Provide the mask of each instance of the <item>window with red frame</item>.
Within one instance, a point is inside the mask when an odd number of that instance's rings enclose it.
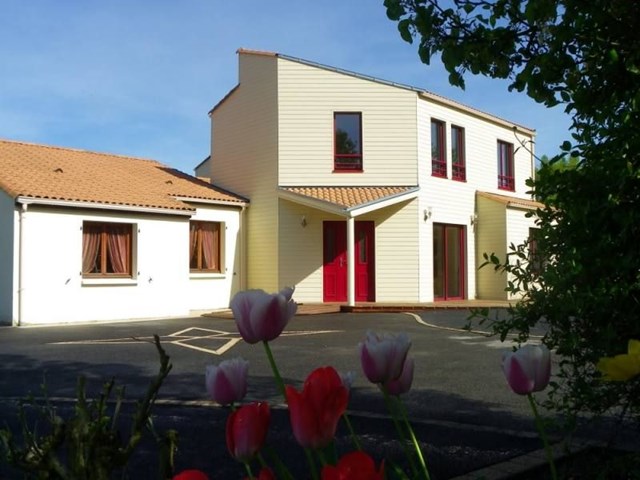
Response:
[[[431,120],[431,140],[432,162],[432,176],[447,178],[447,167],[445,149],[445,126],[444,122],[436,120]]]
[[[361,113],[339,112],[341,113],[334,113],[334,170],[339,171],[362,171],[362,120]]]
[[[452,179],[459,181],[466,181],[465,145],[465,132],[462,127],[452,126],[451,129],[451,141],[452,163]]]
[[[498,189],[513,191],[515,190],[514,175],[514,168],[513,145],[510,143],[498,141]]]

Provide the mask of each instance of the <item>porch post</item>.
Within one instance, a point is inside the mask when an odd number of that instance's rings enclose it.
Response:
[[[355,306],[355,256],[354,252],[355,242],[355,219],[352,217],[348,217],[347,220],[347,302],[348,306]]]

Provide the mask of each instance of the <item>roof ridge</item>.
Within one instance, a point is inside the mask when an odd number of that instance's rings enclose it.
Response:
[[[70,147],[66,147],[55,145],[35,143],[31,142],[16,140],[12,140],[0,138],[0,142],[13,144],[17,144],[31,147],[44,148],[71,152],[84,153],[132,160],[141,161],[162,165],[164,165],[158,161],[153,159],[141,157],[136,157],[129,155],[110,153]]]

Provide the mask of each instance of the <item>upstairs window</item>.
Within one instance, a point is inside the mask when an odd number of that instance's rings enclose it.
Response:
[[[432,176],[447,178],[447,168],[445,148],[445,123],[437,120],[431,120],[431,141],[432,163]]]
[[[189,255],[191,272],[210,272],[221,273],[221,222],[192,221],[190,224],[190,246]]]
[[[513,145],[510,143],[498,141],[498,189],[513,191],[515,190],[514,173],[514,168]]]
[[[361,113],[334,113],[334,171],[362,171],[362,122]]]
[[[452,176],[452,180],[462,181],[466,181],[465,143],[465,132],[462,127],[452,126],[451,129]]]
[[[103,222],[83,222],[83,238],[82,271],[83,277],[117,277],[128,278],[132,277],[132,224],[111,223]]]

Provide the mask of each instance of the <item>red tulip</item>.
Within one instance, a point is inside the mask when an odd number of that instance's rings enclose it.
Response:
[[[257,452],[261,449],[265,441],[270,420],[270,414],[269,405],[265,403],[252,403],[241,407],[229,415],[226,425],[226,439],[228,448],[231,456],[240,461],[245,462],[253,458]]]
[[[402,333],[398,335],[379,335],[369,331],[364,342],[359,344],[359,349],[362,368],[367,378],[373,383],[385,383],[399,378],[409,349],[411,345],[409,338],[406,334]]]
[[[339,419],[346,409],[348,401],[348,391],[345,387],[342,380],[334,368],[329,366],[316,369],[307,377],[302,392],[298,392],[293,386],[286,386],[286,396],[290,414],[290,418],[294,435],[299,444],[306,448],[321,448],[329,444],[334,437]]]
[[[209,478],[206,474],[199,470],[195,469],[191,469],[189,470],[185,470],[173,476],[172,480],[209,480]]]
[[[522,347],[515,352],[509,352],[504,355],[502,367],[506,378],[511,388],[516,394],[525,395],[545,389],[550,380],[551,366],[550,352],[546,346],[529,344]]]
[[[376,471],[373,459],[363,452],[357,451],[345,455],[341,458],[336,466],[327,465],[323,467],[321,474],[321,480],[384,480],[384,462],[382,462],[378,471]]]
[[[276,480],[276,477],[271,469],[267,467],[263,467],[260,472],[258,476],[254,478],[256,478],[256,480]],[[245,476],[244,480],[250,480],[250,478]]]
[[[414,361],[412,357],[407,356],[404,363],[401,375],[397,379],[386,382],[384,386],[387,392],[391,395],[398,396],[407,392],[410,390],[412,385],[414,372]]]
[[[205,385],[208,392],[212,399],[221,405],[228,405],[243,399],[247,392],[248,361],[238,357],[233,359],[223,361],[218,365],[210,365],[206,367],[205,378]]]
[[[295,289],[288,287],[275,294],[269,294],[261,290],[251,290],[238,292],[231,301],[230,306],[233,312],[235,321],[240,334],[247,343],[254,344],[263,341],[272,341],[280,335],[297,310],[297,304],[291,299]]]

